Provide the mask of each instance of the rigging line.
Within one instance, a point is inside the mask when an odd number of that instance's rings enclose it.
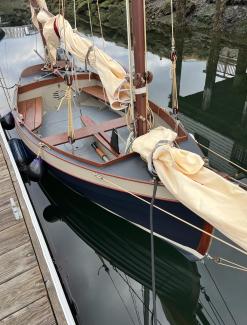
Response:
[[[212,316],[211,316],[209,312],[206,308],[202,303],[200,299],[199,302],[204,309],[206,313],[209,317],[213,323],[215,325],[217,325],[215,321]]]
[[[210,152],[221,158],[229,163],[233,165],[239,169],[240,169],[244,172],[247,173],[247,169],[244,168],[230,160],[226,158],[220,154],[214,151],[206,146],[202,144],[196,140],[194,141],[200,146],[206,149]]]
[[[147,52],[147,40],[146,15],[146,1],[143,1],[143,6],[144,14],[143,13],[144,20],[144,37],[145,55],[145,71],[146,75],[145,79],[146,95],[146,115],[148,127],[149,130],[153,127],[154,121],[153,111],[150,109],[149,102],[149,88],[147,74]]]
[[[128,51],[128,57],[129,73],[130,93],[130,117],[134,122],[134,103],[133,84],[133,72],[132,74],[133,66],[132,46],[131,37],[131,31],[130,12],[130,4],[129,0],[126,0],[126,13],[127,27],[127,31]],[[135,123],[134,126],[135,128]],[[135,132],[136,134],[136,129]]]
[[[232,319],[235,325],[237,325],[237,323],[226,301],[219,288],[210,271],[206,264],[204,262],[204,266],[208,273],[215,287],[223,302],[223,304],[224,304]]]
[[[163,209],[156,205],[154,205],[155,208],[161,211],[179,221],[203,233],[218,241],[235,250],[247,256],[247,251],[244,250],[226,241],[215,235],[208,232],[201,228],[196,226],[185,220],[166,210]],[[118,188],[134,197],[147,204],[150,205],[150,202],[137,195],[133,193],[121,186],[109,180],[104,178],[103,176],[96,173],[93,173],[94,176],[114,186],[118,187]]]
[[[142,324],[139,312],[137,306],[136,300],[134,295],[131,289],[130,288],[131,284],[130,286],[130,282],[126,274],[125,273],[126,282],[127,280],[129,290],[132,300],[134,308],[136,315],[139,325],[143,325]]]
[[[8,90],[12,89],[17,86],[19,85],[17,84],[12,85],[14,86],[7,87],[0,85],[0,88]],[[1,78],[0,77],[0,79],[1,79]]]
[[[105,42],[103,32],[102,23],[101,18],[99,5],[99,1],[97,0],[96,2],[97,6],[97,9],[99,21],[100,27],[101,35],[103,42],[103,48],[105,48]]]
[[[239,268],[243,269],[243,271],[247,271],[247,267],[241,265],[233,262],[229,260],[222,258],[213,258],[213,259],[216,263],[220,263],[222,261],[227,263],[233,266],[237,266]]]
[[[153,313],[154,325],[157,325],[157,319],[156,300],[156,294],[155,275],[155,261],[154,244],[154,240],[153,217],[153,207],[156,195],[158,184],[158,176],[154,177],[154,183],[153,194],[150,206],[150,232],[151,252],[151,259],[152,279],[152,283],[153,303]]]
[[[247,268],[233,266],[226,263],[218,262],[216,262],[217,264],[230,268],[238,270],[245,272],[247,272]]]
[[[65,0],[62,0],[62,10],[63,22],[63,26],[64,42],[65,48],[66,58],[67,56],[67,44],[66,39],[65,24]]]
[[[11,100],[10,95],[8,89],[5,88],[7,88],[6,85],[3,73],[1,67],[0,68],[1,77],[0,79],[0,83],[2,87],[6,100],[10,110],[11,110],[11,106],[10,102]]]
[[[148,310],[151,315],[153,314],[149,307],[150,306],[147,306],[143,300],[138,294],[132,287],[131,285],[129,288],[130,289],[131,289],[136,296],[141,302],[146,309]],[[128,285],[128,284],[124,278],[116,267],[113,267],[113,269],[114,269],[117,274],[118,272],[118,274],[127,285]],[[160,321],[158,320],[157,320],[160,325],[162,325]]]
[[[125,308],[126,312],[127,312],[132,324],[135,325],[135,323],[131,314],[130,313],[129,309],[120,293],[120,292],[115,283],[110,273],[110,271],[108,267],[105,263],[104,259],[100,255],[96,253],[96,254],[99,258],[102,263],[102,267],[99,270],[103,267],[106,272],[108,275],[118,295]]]
[[[174,31],[174,24],[173,9],[173,0],[170,1],[171,9],[171,21],[172,37],[172,41],[171,39],[172,45],[172,51],[175,51],[175,46]]]
[[[92,21],[91,10],[89,0],[87,0],[88,11],[89,15],[89,20],[91,33],[93,48],[94,56],[95,58],[94,58],[96,62],[95,45],[94,38],[93,28]]]
[[[224,321],[219,313],[211,301],[211,300],[204,287],[201,287],[201,291],[204,296],[204,297],[208,304],[214,316],[217,320],[219,324],[222,324],[223,322],[223,325],[225,324]]]
[[[74,0],[73,3],[74,18],[74,29],[76,32],[77,28],[77,24],[76,9],[76,0]]]
[[[228,177],[228,178],[242,186],[242,187],[247,188],[247,184],[246,184],[239,180],[233,177],[229,176]]]
[[[221,316],[219,314],[215,307],[210,300],[209,302],[208,300],[208,304],[213,314],[217,320],[219,324],[221,324],[225,325],[225,323]]]

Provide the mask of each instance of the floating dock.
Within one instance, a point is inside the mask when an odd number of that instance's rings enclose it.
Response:
[[[9,147],[3,131],[0,125],[0,323],[3,324],[33,325],[42,324],[48,325],[53,324],[67,324],[71,325],[75,324],[61,284],[47,247],[30,201]]]

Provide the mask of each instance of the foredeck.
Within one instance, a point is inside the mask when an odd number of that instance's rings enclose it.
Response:
[[[6,152],[3,140],[0,134],[0,241],[0,324],[47,324],[68,324],[65,317],[48,270],[46,263],[42,259],[42,253],[38,245],[35,233],[31,228],[28,218],[28,211],[23,203],[22,193],[17,184],[18,182],[15,176]]]

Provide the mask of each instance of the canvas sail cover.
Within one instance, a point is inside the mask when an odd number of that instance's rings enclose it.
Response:
[[[130,101],[129,84],[126,73],[122,66],[107,54],[93,45],[91,41],[80,36],[78,32],[74,31],[69,23],[62,15],[52,16],[45,7],[44,1],[39,0],[43,3],[41,9],[36,16],[34,9],[32,11],[33,14],[32,19],[36,27],[38,26],[37,22],[42,23],[43,35],[46,41],[50,62],[55,65],[56,61],[56,49],[62,44],[65,50],[70,53],[83,63],[87,62],[88,65],[95,69],[99,75],[108,99],[112,108],[117,110],[127,108]]]
[[[198,155],[191,152],[173,147],[172,144],[176,137],[176,133],[163,127],[159,127],[152,130],[148,133],[135,139],[132,147],[135,152],[139,153],[146,162],[151,160],[160,179],[167,189],[174,195],[176,199],[220,231],[230,239],[244,249],[247,250],[247,192],[238,186],[230,182],[214,172],[205,167],[202,158]],[[157,145],[159,141],[163,141],[163,144]]]

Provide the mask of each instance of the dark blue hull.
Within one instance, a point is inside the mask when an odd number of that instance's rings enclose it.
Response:
[[[77,179],[50,166],[48,168],[51,173],[62,181],[68,187],[108,210],[109,210],[125,219],[142,227],[148,230],[150,229],[149,218],[149,206],[148,204],[137,199],[127,193],[114,190]],[[202,237],[202,233],[162,212],[154,208],[154,231],[159,235],[166,238],[197,251]],[[205,222],[190,210],[180,203],[160,200],[156,200],[154,204],[178,216],[202,229],[205,227]]]

